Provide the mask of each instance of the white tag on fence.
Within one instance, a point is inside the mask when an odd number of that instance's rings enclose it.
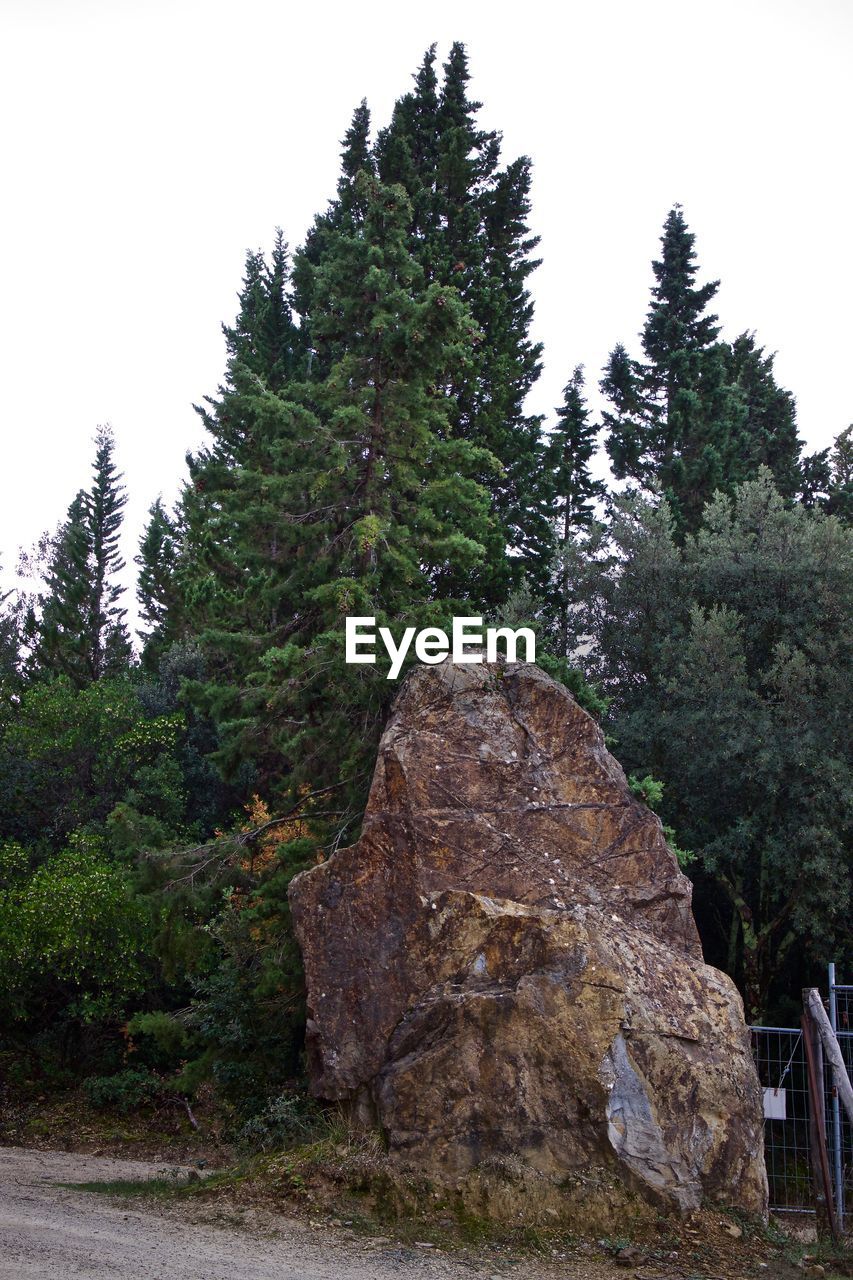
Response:
[[[763,1094],[764,1119],[786,1120],[786,1090],[782,1088],[764,1088]]]

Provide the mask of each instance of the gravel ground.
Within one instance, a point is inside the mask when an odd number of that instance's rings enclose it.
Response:
[[[269,1215],[251,1217],[238,1226],[199,1220],[194,1210],[89,1192],[69,1189],[62,1183],[149,1178],[169,1172],[170,1166],[65,1153],[0,1147],[0,1276],[5,1280],[177,1280],[392,1280],[451,1280],[488,1280],[496,1272],[429,1252],[395,1246],[392,1241],[347,1240],[343,1232],[331,1232],[327,1226],[314,1229],[300,1221]]]
[[[665,1256],[633,1248],[620,1266],[593,1243],[578,1241],[573,1249],[549,1261],[519,1255],[485,1256],[485,1251],[460,1252],[407,1245],[381,1236],[369,1237],[334,1223],[307,1220],[217,1197],[148,1198],[75,1189],[64,1184],[141,1180],[191,1172],[173,1165],[68,1152],[0,1146],[0,1280],[302,1280],[618,1280],[744,1280],[763,1276],[776,1280],[804,1274],[789,1267],[773,1248],[731,1237],[731,1222],[709,1215],[702,1230],[687,1227],[678,1251]],[[709,1247],[700,1260],[695,1250],[705,1239]],[[836,1275],[831,1267],[813,1274]],[[715,1239],[706,1238],[706,1230],[715,1228]]]

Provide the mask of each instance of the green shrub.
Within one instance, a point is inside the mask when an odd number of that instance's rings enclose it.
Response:
[[[16,874],[7,888],[0,888],[0,969],[5,979],[0,992],[0,1010],[10,1021],[25,1021],[35,1014],[44,1022],[46,1013],[54,1017],[73,1004],[82,1021],[116,1016],[126,998],[144,989],[148,917],[144,904],[133,897],[126,873],[104,861],[97,840],[72,837],[68,848],[38,867],[31,875]]]
[[[664,784],[647,773],[643,778],[639,778],[634,774],[630,774],[627,779],[629,787],[633,795],[647,805],[653,811],[657,812],[662,802],[664,788]]]
[[[642,779],[631,773],[628,778],[628,784],[633,794],[655,812],[659,810],[663,798],[664,784],[647,773]],[[680,868],[684,869],[696,860],[695,855],[690,851],[682,848],[677,844],[675,831],[671,826],[663,825],[663,831],[668,847],[675,857]]]
[[[136,1069],[128,1069],[112,1076],[91,1077],[84,1081],[83,1088],[89,1103],[98,1110],[115,1109],[123,1113],[127,1113],[156,1100],[163,1092],[163,1082],[159,1077],[148,1071]]]
[[[315,1137],[327,1127],[324,1114],[316,1103],[304,1095],[283,1092],[269,1101],[264,1109],[245,1123],[238,1132],[237,1139],[239,1145],[252,1151],[264,1152],[283,1149],[303,1143]]]
[[[157,1069],[170,1070],[180,1065],[181,1059],[186,1056],[189,1040],[186,1029],[169,1014],[162,1011],[135,1014],[127,1023],[127,1032],[134,1040],[134,1047],[140,1060]]]

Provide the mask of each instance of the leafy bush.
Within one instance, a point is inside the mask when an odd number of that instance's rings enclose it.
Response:
[[[305,1142],[317,1136],[326,1126],[325,1115],[314,1101],[301,1094],[283,1093],[270,1100],[262,1111],[248,1120],[238,1132],[237,1139],[239,1145],[252,1151],[264,1152],[282,1149]]]
[[[629,787],[633,795],[647,805],[653,811],[657,812],[662,802],[664,788],[664,784],[648,773],[642,778],[638,778],[634,773],[627,778]]]
[[[159,1077],[148,1071],[137,1069],[128,1069],[111,1076],[91,1077],[84,1081],[83,1088],[89,1103],[97,1109],[115,1109],[123,1113],[127,1113],[156,1100],[163,1090],[163,1082]]]
[[[0,891],[10,889],[24,877],[29,869],[30,863],[28,853],[17,841],[0,841]]]
[[[656,813],[659,809],[663,801],[664,783],[647,773],[643,778],[638,778],[634,773],[627,778],[630,791]],[[690,851],[679,847],[673,827],[664,824],[663,831],[667,845],[675,857],[679,867],[683,869],[696,861],[695,855]]]
[[[79,690],[64,676],[34,684],[23,693],[13,718],[0,726],[0,830],[34,848],[59,848],[74,831],[99,825],[122,799],[174,825],[180,806],[180,780],[166,765],[175,749],[184,722],[178,713],[147,719],[134,686],[126,679],[101,680]]]
[[[6,888],[0,889],[0,971],[7,975],[0,993],[0,1011],[11,1020],[25,1020],[36,1012],[43,1022],[46,1013],[56,1014],[73,1002],[83,1020],[116,1015],[127,998],[145,988],[144,962],[147,950],[148,914],[143,903],[133,897],[126,873],[103,860],[98,841],[72,837],[69,847],[37,868],[31,875],[17,873]]]
[[[135,1014],[127,1024],[127,1035],[132,1038],[130,1043],[137,1057],[148,1065],[161,1070],[169,1070],[177,1067],[186,1055],[189,1044],[189,1038],[185,1027],[169,1014],[162,1011]]]

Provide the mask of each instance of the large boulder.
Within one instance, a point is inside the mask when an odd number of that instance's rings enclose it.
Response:
[[[533,664],[455,665],[416,668],[402,688],[382,739],[360,841],[295,879],[290,892],[295,928],[303,952],[308,992],[308,1060],[312,1092],[324,1099],[345,1099],[382,1126],[393,1158],[448,1186],[507,1161],[570,1201],[594,1198],[612,1208],[642,1201],[689,1211],[707,1202],[730,1203],[761,1214],[766,1208],[761,1099],[739,995],[728,977],[704,964],[690,905],[691,887],[668,848],[658,818],[634,798],[598,727],[565,689]]]

